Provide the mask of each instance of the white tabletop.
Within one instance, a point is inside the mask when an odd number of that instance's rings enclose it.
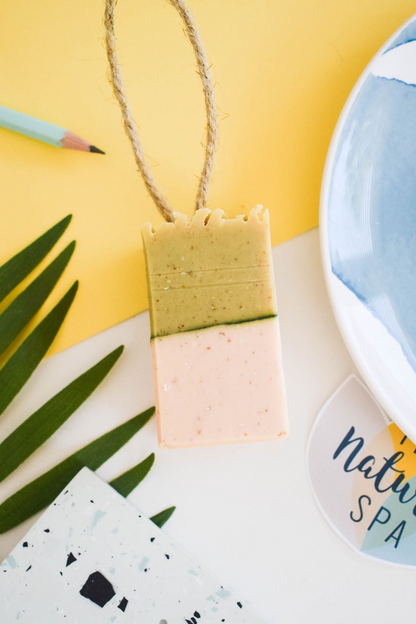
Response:
[[[128,498],[144,513],[150,515],[175,504],[178,509],[163,529],[255,608],[270,624],[385,624],[414,616],[414,586],[416,570],[397,568],[360,557],[336,536],[316,507],[308,484],[305,463],[305,448],[310,429],[320,407],[350,373],[357,372],[343,343],[330,308],[322,273],[318,231],[314,230],[273,249],[291,429],[290,438],[279,442],[178,450],[158,450],[155,419],[97,472],[108,481],[155,451],[156,463],[147,478]],[[119,344],[127,347],[119,362],[99,389],[44,446],[0,486],[0,501],[91,440],[154,404],[151,354],[149,344],[148,314],[144,313],[44,361],[2,418],[0,432],[2,439],[53,394]],[[0,561],[5,557],[33,523],[33,518],[0,538]]]

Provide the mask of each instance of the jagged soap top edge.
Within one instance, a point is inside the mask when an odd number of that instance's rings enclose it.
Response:
[[[212,211],[207,208],[198,210],[188,222],[188,215],[178,213],[174,213],[175,217],[175,222],[168,222],[164,223],[155,230],[150,222],[142,224],[142,235],[148,237],[152,237],[156,234],[165,231],[175,229],[182,230],[188,227],[189,231],[205,227],[209,230],[221,227],[226,223],[236,222],[241,223],[251,223],[255,222],[263,225],[269,227],[269,211],[259,204],[254,207],[250,212],[248,216],[243,215],[239,215],[231,219],[226,218],[223,209],[216,209]]]

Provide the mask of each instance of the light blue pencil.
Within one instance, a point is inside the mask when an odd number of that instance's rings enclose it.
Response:
[[[61,127],[38,119],[34,117],[18,112],[12,109],[0,105],[0,127],[5,128],[60,148],[91,152],[104,154],[103,151],[86,141],[72,132]]]

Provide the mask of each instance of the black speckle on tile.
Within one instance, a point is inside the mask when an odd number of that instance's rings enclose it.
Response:
[[[120,602],[118,606],[118,607],[121,611],[125,612],[128,602],[128,601],[124,596],[123,598]]]
[[[67,567],[76,561],[77,561],[76,557],[74,556],[72,552],[70,552],[67,557],[66,567]]]
[[[191,620],[192,624],[197,624],[197,619],[196,621],[195,617],[191,617]]]
[[[151,537],[153,538],[150,538],[150,541],[153,543],[155,539],[155,537]]]
[[[166,559],[168,559],[169,561],[170,557],[168,554],[167,554],[165,554]]]
[[[197,611],[195,611],[194,614],[195,617],[199,619],[200,617],[201,619],[201,616],[199,612]]]
[[[44,532],[46,533],[50,533],[50,529],[45,529]]]
[[[26,540],[24,543],[23,541],[22,547],[26,548],[28,547],[28,543]]]
[[[90,600],[102,608],[115,596],[115,592],[111,583],[98,571],[96,571],[90,575],[79,593],[84,597]]]
[[[239,607],[240,609],[244,606],[240,603],[242,602],[237,602],[237,604]]]
[[[90,500],[91,503],[94,503],[94,500]]]
[[[30,564],[29,566],[26,570],[27,573],[32,567]]]
[[[59,572],[62,577],[63,575],[62,571],[61,570],[60,572]]]

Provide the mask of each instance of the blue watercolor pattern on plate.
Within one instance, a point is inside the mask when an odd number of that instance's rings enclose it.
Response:
[[[403,29],[399,35],[387,49],[384,53],[385,54],[391,50],[402,45],[416,40],[416,20],[415,22],[410,23],[407,27]]]
[[[370,74],[362,85],[345,121],[335,155],[329,192],[328,211],[328,229],[330,254],[333,273],[350,289],[398,342],[411,367],[416,371],[416,87],[397,80],[378,77]],[[416,38],[416,24],[411,24],[395,41],[391,47],[396,47]]]

